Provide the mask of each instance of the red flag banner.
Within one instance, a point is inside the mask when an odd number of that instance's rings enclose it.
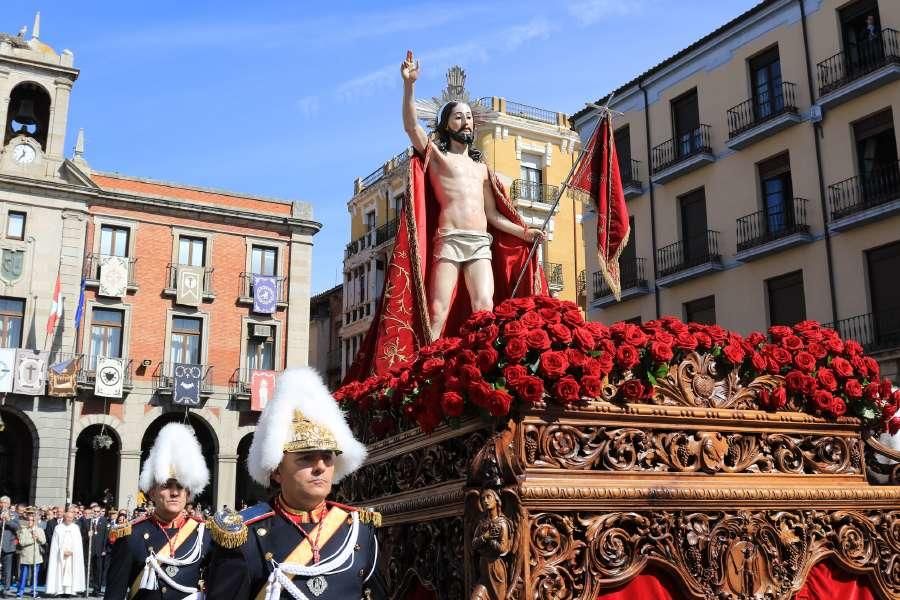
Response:
[[[61,291],[61,285],[60,274],[58,273],[55,283],[51,309],[46,326],[46,333],[49,335],[54,332],[57,322],[62,315],[63,307],[60,293]]]
[[[251,411],[259,412],[263,410],[268,402],[272,397],[275,391],[276,375],[275,371],[269,370],[251,370]]]
[[[610,120],[610,116],[607,112],[601,118],[585,150],[581,160],[569,183],[569,187],[588,196],[593,204],[597,213],[597,247],[600,270],[617,301],[621,299],[621,277],[619,263],[619,257],[627,244],[630,234],[629,217],[623,189]]]

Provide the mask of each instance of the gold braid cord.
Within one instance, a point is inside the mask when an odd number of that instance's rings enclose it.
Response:
[[[207,527],[214,542],[220,546],[229,549],[233,549],[242,545],[247,539],[248,533],[248,529],[239,513],[231,509],[226,509],[217,513],[206,521]]]

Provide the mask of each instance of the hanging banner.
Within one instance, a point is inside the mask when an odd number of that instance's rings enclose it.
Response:
[[[114,297],[120,298],[126,295],[128,280],[128,259],[124,257],[112,256],[100,256],[99,296]]]
[[[72,397],[76,395],[77,387],[77,376],[80,358],[76,357],[62,361],[50,365],[48,372],[48,388],[47,395],[53,397]]]
[[[276,371],[266,370],[252,370],[250,379],[251,387],[251,410],[258,412],[263,410],[268,402],[274,396]]]
[[[253,312],[263,314],[274,314],[276,311],[277,297],[277,279],[271,276],[257,275],[252,275],[253,293]]]
[[[185,306],[199,306],[201,303],[201,299],[203,284],[204,268],[191,266],[179,265],[177,269],[176,294],[176,303]]]
[[[102,357],[98,357],[97,361],[94,392],[98,396],[112,398],[122,398],[123,393],[124,371],[122,360],[117,358]]]
[[[14,371],[16,359],[16,349],[5,349],[0,349],[0,393],[9,393],[13,391]]]
[[[18,349],[16,353],[15,372],[15,379],[12,391],[17,394],[34,395],[43,395],[46,381],[48,352],[44,352],[27,349]]]
[[[200,402],[200,391],[203,367],[201,365],[176,363],[173,366],[173,376],[174,380],[173,389],[173,403],[177,405],[192,406],[199,406]]]

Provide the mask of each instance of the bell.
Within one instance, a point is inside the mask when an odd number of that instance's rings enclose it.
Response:
[[[23,98],[19,100],[17,111],[13,118],[16,122],[27,125],[33,125],[37,124],[37,118],[34,112],[34,103],[32,99],[28,98]]]

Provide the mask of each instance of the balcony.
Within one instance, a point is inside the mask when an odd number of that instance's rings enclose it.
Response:
[[[811,242],[812,238],[807,221],[807,211],[808,199],[794,198],[791,204],[782,207],[783,212],[769,212],[764,209],[737,219],[737,247],[736,260],[747,262],[801,244]]]
[[[828,195],[830,205],[831,221],[828,228],[832,231],[841,231],[900,212],[900,163],[892,163],[873,170],[867,174],[853,177],[829,186]]]
[[[583,269],[579,271],[579,272],[576,278],[576,296],[583,296],[586,292],[586,271]]]
[[[171,395],[174,387],[174,363],[158,363],[153,375],[154,387],[155,391],[162,395]],[[210,379],[210,372],[213,367],[210,365],[195,365],[200,367],[202,372],[200,390],[200,397],[207,397],[211,395],[213,391]]]
[[[835,330],[845,339],[852,339],[860,343],[866,352],[885,352],[900,349],[900,308],[876,313],[870,313],[856,316],[824,325]]]
[[[83,266],[83,275],[85,279],[85,287],[89,289],[94,288],[99,288],[100,282],[100,271],[101,259],[107,256],[102,254],[90,254],[85,258]],[[134,273],[134,268],[137,258],[126,258],[127,262],[127,292],[135,292],[138,288]]]
[[[656,184],[663,184],[715,161],[711,146],[711,127],[703,123],[699,127],[690,132],[664,142],[651,149],[651,181]]]
[[[252,372],[257,369],[245,368],[240,368],[235,370],[229,380],[229,396],[236,400],[249,401],[252,393],[251,386],[251,382]],[[276,376],[280,374],[280,371],[276,371]]]
[[[73,359],[79,360],[76,376],[76,385],[79,390],[87,390],[93,392],[96,380],[96,367],[98,356],[87,354],[77,353],[51,352],[48,365],[52,365]],[[133,359],[126,357],[118,359],[122,361],[123,369],[123,390],[126,391],[133,389]]]
[[[547,262],[543,262],[543,267],[548,283],[551,292],[560,292],[564,287],[563,264]]]
[[[558,125],[557,112],[508,101],[506,103],[506,114],[524,119],[552,125]]]
[[[726,117],[729,128],[729,137],[725,145],[734,150],[741,149],[802,121],[796,105],[796,84],[784,81],[775,93],[761,93],[727,110]]]
[[[241,295],[238,299],[238,304],[253,305],[253,278],[255,274],[243,272],[239,276],[241,287]],[[276,283],[276,292],[277,296],[276,301],[278,307],[283,308],[288,306],[288,286],[286,277],[275,277]]]
[[[554,203],[558,195],[559,190],[558,186],[542,184],[521,179],[517,179],[513,181],[510,192],[512,200],[519,200],[529,202],[536,202],[551,205]]]
[[[836,106],[900,78],[900,39],[896,30],[885,28],[878,37],[858,44],[850,44],[843,50],[819,63],[817,69],[819,92],[818,104],[824,108],[828,108]]]
[[[375,231],[375,245],[376,247],[393,241],[397,234],[399,222],[399,218],[396,218],[380,226]]]
[[[374,233],[375,229],[371,229],[361,236],[347,244],[345,251],[345,260],[366,249],[374,246],[375,238]]]
[[[639,196],[643,194],[643,187],[639,176],[640,170],[640,162],[633,159],[628,159],[627,162],[620,161],[620,172],[625,199],[630,199]]]
[[[166,276],[167,286],[163,291],[163,295],[173,297],[177,296],[177,273],[179,265],[170,262],[167,266],[167,272]],[[202,300],[215,300],[215,295],[212,288],[212,278],[214,269],[210,267],[204,267],[203,284]]]
[[[372,303],[364,300],[363,302],[352,306],[344,313],[344,325],[348,325],[364,318],[371,316],[372,312]]]
[[[620,261],[621,297],[622,301],[632,298],[649,294],[649,288],[644,269],[645,261],[642,257]],[[604,308],[617,302],[611,290],[600,272],[594,272],[593,277],[593,299],[592,306],[596,308]]]
[[[657,263],[659,271],[657,277],[657,285],[667,287],[722,269],[721,257],[718,246],[718,240],[719,232],[709,230],[700,235],[668,245],[657,250]]]
[[[411,155],[411,150],[407,148],[393,157],[387,162],[362,179],[357,180],[355,188],[355,194],[358,194],[367,188],[377,183],[381,180],[389,173],[405,164]]]

